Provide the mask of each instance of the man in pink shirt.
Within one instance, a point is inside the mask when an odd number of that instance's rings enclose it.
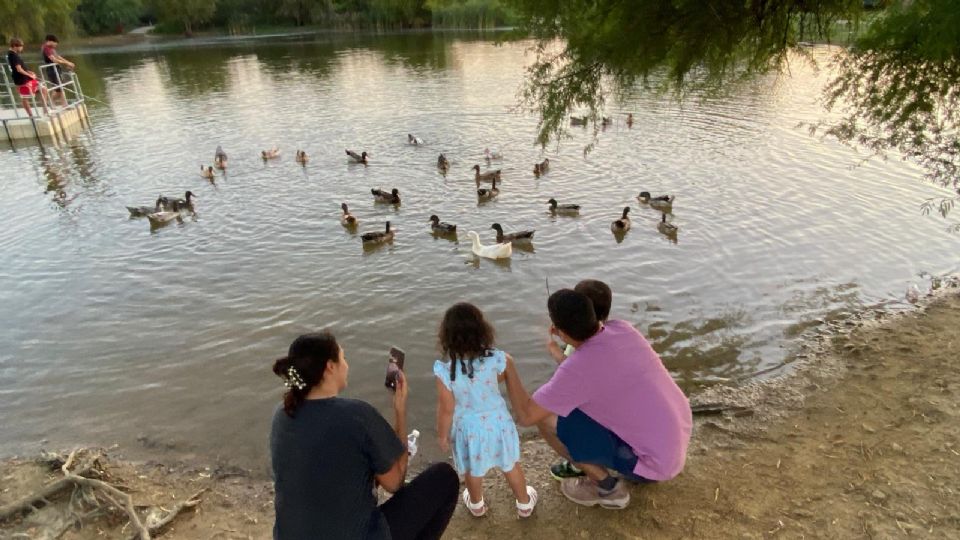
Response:
[[[562,361],[551,379],[530,397],[520,382],[513,361],[508,356],[508,392],[519,424],[526,426],[537,425],[545,439],[559,454],[575,464],[560,482],[563,494],[578,504],[619,509],[628,506],[630,495],[622,479],[610,474],[610,470],[638,482],[670,480],[682,470],[692,426],[692,416],[688,401],[645,338],[628,322],[615,320],[600,324],[589,296],[563,288],[552,294],[547,304],[553,326],[550,331],[576,350]]]

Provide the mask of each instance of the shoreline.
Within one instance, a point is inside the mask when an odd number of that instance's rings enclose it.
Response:
[[[542,495],[534,519],[517,521],[503,477],[491,474],[487,480],[490,516],[476,521],[458,508],[445,538],[484,538],[521,533],[530,538],[555,538],[559,535],[586,538],[776,536],[888,537],[905,535],[914,530],[927,536],[949,538],[960,534],[960,440],[956,404],[960,396],[960,376],[953,360],[960,357],[960,299],[954,279],[914,310],[824,323],[833,334],[813,339],[805,350],[814,350],[782,376],[708,388],[691,399],[692,404],[716,407],[712,414],[696,417],[686,468],[677,479],[657,485],[633,487],[631,507],[620,512],[581,508],[565,500],[546,469],[556,458],[540,439],[523,438],[523,464],[528,480]],[[272,486],[269,480],[237,467],[199,465],[173,460],[167,463],[126,461],[120,449],[109,449],[102,462],[107,477],[129,489],[138,505],[168,507],[204,487],[198,512],[182,512],[163,533],[164,538],[260,538],[269,536],[272,525]],[[31,459],[10,458],[0,462],[0,507],[27,495],[61,476]],[[52,527],[63,514],[63,496],[42,509],[0,524],[4,535]],[[97,529],[110,531],[102,519],[68,531],[62,538],[95,538]],[[125,520],[113,518],[119,528]]]

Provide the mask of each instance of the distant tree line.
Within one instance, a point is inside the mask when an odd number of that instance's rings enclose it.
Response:
[[[435,26],[480,28],[514,24],[515,17],[507,4],[510,0],[0,0],[0,36],[5,41],[15,35],[30,41],[37,41],[47,33],[98,35],[121,33],[141,24],[156,23],[162,32],[189,34],[200,30],[217,29],[234,33],[247,33],[258,27],[313,26],[336,28],[419,28]]]

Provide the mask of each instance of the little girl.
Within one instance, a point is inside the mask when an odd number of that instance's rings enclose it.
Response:
[[[462,495],[464,504],[474,517],[483,516],[487,510],[483,497],[483,478],[490,469],[499,468],[503,473],[515,496],[518,515],[525,518],[531,516],[537,501],[537,491],[532,487],[527,485],[519,462],[520,452],[518,431],[497,384],[505,379],[506,353],[493,348],[494,331],[478,308],[468,303],[457,303],[447,310],[439,329],[439,345],[443,358],[434,363],[438,394],[437,427],[441,449],[445,452],[452,450],[456,470],[465,477],[466,488]]]

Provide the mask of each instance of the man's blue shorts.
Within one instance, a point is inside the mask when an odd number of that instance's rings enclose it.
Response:
[[[613,432],[600,424],[578,409],[574,409],[567,417],[557,416],[557,436],[568,450],[574,462],[593,464],[617,471],[621,476],[636,482],[653,482],[637,475],[633,471],[638,459],[631,447]]]

